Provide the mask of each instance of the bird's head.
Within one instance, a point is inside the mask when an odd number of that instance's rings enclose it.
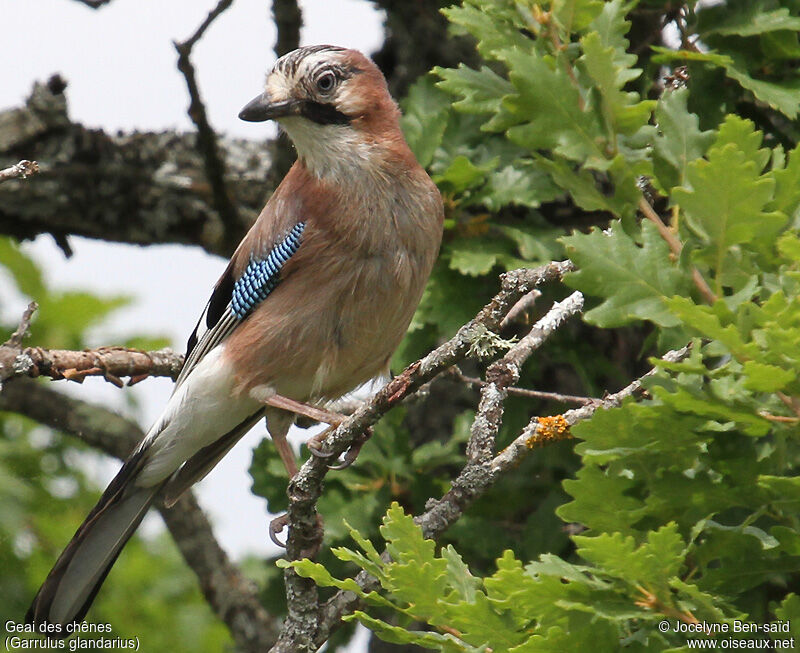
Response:
[[[375,145],[395,142],[399,134],[399,112],[389,93],[383,75],[373,62],[358,51],[326,45],[299,48],[281,57],[267,76],[264,92],[245,106],[238,116],[243,120],[257,122],[276,119],[297,148],[299,158],[317,174],[355,164],[363,163]]]

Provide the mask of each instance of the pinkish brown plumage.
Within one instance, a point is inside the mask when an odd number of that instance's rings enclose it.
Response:
[[[400,130],[398,110],[377,67],[359,52],[328,46],[299,49],[281,58],[268,76],[264,93],[245,107],[239,117],[252,121],[276,119],[295,144],[299,157],[231,258],[189,342],[186,362],[166,408],[67,546],[34,600],[26,618],[27,622],[61,624],[82,619],[119,553],[159,493],[170,504],[189,486],[203,478],[253,424],[266,414],[269,431],[290,473],[295,461],[285,437],[295,415],[275,407],[277,396],[284,401],[311,402],[336,398],[384,372],[413,315],[437,255],[442,233],[443,209],[438,190],[411,153]]]

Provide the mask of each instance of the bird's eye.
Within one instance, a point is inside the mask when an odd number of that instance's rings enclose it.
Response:
[[[332,90],[336,82],[336,78],[333,72],[327,71],[319,76],[316,81],[316,84],[319,90],[326,93]]]

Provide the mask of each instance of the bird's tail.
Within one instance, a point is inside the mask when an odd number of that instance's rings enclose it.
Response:
[[[37,632],[47,632],[50,637],[65,637],[70,634],[64,627],[68,624],[83,619],[98,591],[125,544],[137,528],[163,484],[152,487],[138,487],[133,482],[140,468],[141,454],[135,454],[123,466],[60,556],[34,599],[26,617],[26,622],[36,625]],[[56,633],[42,627],[47,623],[61,626]]]

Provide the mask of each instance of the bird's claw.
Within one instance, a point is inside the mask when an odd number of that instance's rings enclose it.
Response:
[[[287,512],[271,520],[269,527],[269,536],[272,542],[282,548],[286,548],[286,542],[281,542],[278,538],[278,534],[282,532],[289,524],[289,518]]]
[[[362,434],[358,436],[344,454],[341,463],[334,465],[328,465],[328,468],[332,470],[342,470],[350,467],[357,458],[363,446],[372,436],[373,432],[372,427],[368,427]]]
[[[372,428],[368,427],[356,438],[348,449],[344,454],[342,462],[334,465],[327,465],[330,470],[342,470],[352,465],[364,444],[372,435]],[[333,456],[333,452],[326,452],[322,450],[323,443],[327,436],[332,431],[332,428],[310,438],[307,442],[307,446],[311,455],[324,459],[329,459]]]
[[[329,429],[320,434],[309,439],[306,444],[310,453],[314,456],[319,458],[328,459],[333,456],[333,452],[326,452],[322,450],[322,443],[329,432]]]

